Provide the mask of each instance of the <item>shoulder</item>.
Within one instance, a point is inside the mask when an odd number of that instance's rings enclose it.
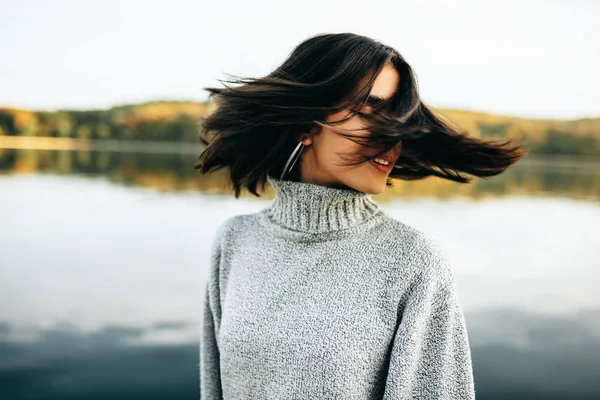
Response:
[[[238,227],[241,221],[241,215],[234,215],[229,217],[228,217],[222,222],[218,225],[215,231],[215,237],[216,241],[223,240],[230,232]]]
[[[450,261],[446,252],[437,240],[427,233],[388,215],[387,220],[387,232],[386,237],[396,243],[390,243],[395,250],[394,253],[403,269],[408,269],[410,273],[415,279],[422,280],[441,280],[450,283],[453,279],[453,273]]]
[[[256,223],[257,213],[253,213],[251,214],[239,214],[227,217],[224,221],[219,224],[215,230],[214,241],[215,246],[225,243],[230,241],[232,237],[236,237],[236,233],[243,232],[248,232]]]
[[[211,250],[212,278],[214,279],[221,274],[222,270],[227,264],[227,260],[232,249],[239,247],[236,241],[237,238],[242,237],[247,228],[246,226],[249,222],[249,215],[243,214],[226,217],[215,229],[211,246]]]
[[[459,304],[454,273],[447,254],[438,241],[434,239],[431,235],[395,219],[389,223],[394,227],[397,239],[403,241],[402,252],[394,251],[396,259],[393,272],[394,278],[394,285],[402,295],[402,302],[414,301],[435,304],[436,310],[451,308]],[[424,309],[418,312],[426,312]]]

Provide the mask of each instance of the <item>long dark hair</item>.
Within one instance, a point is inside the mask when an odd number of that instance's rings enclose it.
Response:
[[[361,145],[359,154],[350,154],[345,165],[356,165],[384,154],[402,140],[402,152],[394,168],[388,176],[387,187],[392,185],[392,178],[414,180],[435,176],[463,183],[471,182],[461,172],[482,178],[499,174],[526,154],[521,145],[511,145],[510,141],[487,141],[469,136],[445,122],[424,105],[418,94],[416,78],[411,68],[398,51],[373,39],[352,33],[318,34],[297,45],[286,60],[270,74],[261,78],[236,78],[220,81],[226,88],[205,88],[216,102],[217,109],[199,122],[200,131],[199,140],[206,146],[194,168],[204,173],[228,167],[230,180],[237,198],[244,187],[258,197],[256,187],[265,185],[267,174],[279,176],[286,162],[298,143],[301,134],[315,128],[326,126]],[[386,102],[373,103],[369,97],[375,78],[387,63],[393,65],[400,75],[400,82],[394,96]],[[335,129],[336,125],[355,115],[363,119],[368,136]],[[345,109],[351,110],[348,117],[328,124],[324,121],[329,115]],[[370,106],[370,112],[362,112],[364,105]]]

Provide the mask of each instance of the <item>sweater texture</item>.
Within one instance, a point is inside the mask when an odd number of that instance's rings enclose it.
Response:
[[[219,226],[212,247],[209,276],[205,289],[200,342],[200,395],[202,400],[273,399],[384,399],[471,399],[475,397],[470,348],[463,314],[456,291],[454,277],[446,255],[430,237],[390,216],[368,193],[307,183],[281,180],[270,175],[267,180],[275,189],[275,199],[259,212],[232,216]]]

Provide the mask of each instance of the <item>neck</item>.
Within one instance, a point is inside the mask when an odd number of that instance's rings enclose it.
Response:
[[[284,180],[268,175],[267,179],[274,188],[276,195],[275,199],[267,209],[268,214],[272,221],[289,229],[309,233],[322,233],[345,229],[361,224],[381,211],[380,207],[372,198],[370,194],[350,188],[333,188],[312,183]]]

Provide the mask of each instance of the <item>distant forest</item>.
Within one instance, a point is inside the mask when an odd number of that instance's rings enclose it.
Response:
[[[79,139],[109,139],[147,141],[198,142],[198,119],[213,111],[215,106],[213,102],[169,101],[153,101],[139,104],[119,106],[104,110],[85,110],[32,111],[8,108],[0,108],[0,136],[30,136],[59,137]],[[572,120],[542,119],[528,119],[455,109],[433,109],[444,119],[468,134],[473,136],[492,139],[511,139],[524,144],[526,149],[532,154],[600,155],[600,117]]]

